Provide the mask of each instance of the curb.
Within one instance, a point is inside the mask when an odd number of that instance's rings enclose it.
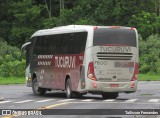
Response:
[[[0,101],[3,101],[4,99],[4,98],[0,96]]]

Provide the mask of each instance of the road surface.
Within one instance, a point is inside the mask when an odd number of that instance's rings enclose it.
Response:
[[[116,99],[102,99],[101,95],[95,95],[89,94],[85,95],[81,98],[66,99],[65,97],[65,93],[60,91],[54,91],[46,93],[44,96],[34,96],[30,87],[26,87],[25,85],[0,85],[0,96],[2,96],[6,99],[4,101],[0,101],[0,108],[2,113],[2,110],[9,110],[18,109],[19,111],[25,110],[23,109],[35,110],[37,111],[37,115],[39,115],[47,110],[50,114],[55,114],[53,115],[31,116],[24,116],[24,114],[18,115],[20,114],[14,115],[5,115],[6,111],[3,111],[3,116],[0,117],[5,118],[11,118],[15,117],[22,118],[36,118],[34,117],[41,118],[41,117],[48,118],[52,117],[59,118],[83,118],[89,118],[87,117],[94,118],[129,118],[160,118],[160,116],[155,114],[160,112],[160,82],[139,82],[138,84],[138,88],[137,92],[129,94],[124,93],[120,93],[119,97]],[[147,115],[137,114],[140,112],[150,112],[153,111],[154,115]],[[57,114],[59,115],[54,115]]]

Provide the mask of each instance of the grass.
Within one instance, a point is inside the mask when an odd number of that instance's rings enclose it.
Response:
[[[23,77],[11,77],[3,78],[5,77],[0,77],[0,85],[14,84],[25,84],[25,78]]]
[[[25,78],[23,77],[16,77],[18,78],[14,77],[7,77],[9,78],[0,77],[0,85],[16,84],[25,84]],[[160,81],[160,75],[154,74],[139,74],[138,76],[138,80],[141,81]]]
[[[160,81],[160,75],[156,74],[139,74],[138,76],[138,80],[141,81]]]

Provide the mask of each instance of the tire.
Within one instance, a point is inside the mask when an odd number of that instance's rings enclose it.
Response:
[[[32,83],[32,90],[34,95],[44,95],[46,91],[47,90],[43,88],[39,88],[38,85],[37,79],[35,78]]]
[[[119,93],[117,92],[113,93],[102,93],[102,95],[103,99],[116,99],[119,95]]]
[[[73,96],[72,88],[71,87],[71,83],[70,79],[67,79],[66,84],[66,89],[65,87],[66,91],[66,97],[68,98],[72,98]]]

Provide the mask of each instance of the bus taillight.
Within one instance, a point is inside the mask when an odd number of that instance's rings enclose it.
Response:
[[[93,62],[90,62],[88,66],[88,74],[87,74],[89,79],[97,81],[96,76],[95,78],[94,67]]]
[[[120,28],[120,26],[111,26],[108,28],[116,29]]]
[[[95,26],[93,27],[95,31],[96,30],[98,29],[98,26]]]
[[[135,28],[131,27],[130,30],[135,30]]]
[[[131,80],[132,81],[133,81],[137,80],[138,76],[138,63],[136,63],[135,66],[134,74]]]

